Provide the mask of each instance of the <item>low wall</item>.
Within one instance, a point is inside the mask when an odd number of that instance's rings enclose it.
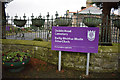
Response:
[[[118,45],[118,70],[120,73],[120,42]]]
[[[113,72],[118,71],[118,69],[119,63],[118,65],[119,57],[118,47],[117,45],[115,46],[99,46],[99,50],[98,53],[91,53],[90,58],[90,68],[89,68],[91,72]],[[24,50],[32,54],[33,57],[44,60],[44,61],[54,64],[56,64],[57,66],[58,62],[58,51],[55,51],[51,50],[50,46],[49,47],[48,44],[51,45],[49,44],[51,43],[41,42],[45,44],[43,45],[47,45],[46,47],[39,44],[40,45],[35,44],[29,45],[28,44],[26,45],[22,43],[22,44],[18,42],[15,42],[18,44],[11,43],[12,41],[9,43],[11,44],[6,44],[3,40],[3,44],[2,46],[3,52],[6,51],[11,50],[11,51],[13,50],[14,51],[19,49]],[[85,53],[68,52],[67,52],[62,52],[62,67],[66,67],[73,68],[77,70],[85,71],[86,67],[86,60],[87,54]]]

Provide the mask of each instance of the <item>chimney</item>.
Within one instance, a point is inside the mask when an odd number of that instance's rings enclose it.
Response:
[[[81,7],[81,10],[87,8],[85,7]]]
[[[69,17],[69,10],[67,10],[65,15],[67,16],[65,17]]]

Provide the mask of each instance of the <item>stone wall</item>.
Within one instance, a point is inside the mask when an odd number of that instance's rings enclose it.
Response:
[[[90,56],[90,72],[113,72],[118,71],[118,46],[99,46],[99,50],[98,53],[91,53]],[[3,45],[3,52],[6,52],[10,50],[13,51],[20,49],[20,50],[24,50],[30,53],[31,55],[32,53],[32,56],[36,58],[41,59],[47,62],[58,65],[58,51],[53,51],[49,48],[36,46],[18,45]],[[68,52],[67,52],[62,52],[62,67],[66,67],[73,68],[77,70],[85,71],[86,67],[86,62],[87,54],[85,53]]]
[[[118,70],[120,73],[120,44],[119,42],[118,49]]]

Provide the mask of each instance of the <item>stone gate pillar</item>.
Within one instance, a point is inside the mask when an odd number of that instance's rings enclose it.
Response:
[[[0,39],[2,39],[2,2],[0,0]]]
[[[2,2],[0,0],[0,39],[2,39]],[[2,51],[2,43],[1,45],[2,40],[0,40],[0,80],[1,80],[2,76],[2,53],[1,55]]]

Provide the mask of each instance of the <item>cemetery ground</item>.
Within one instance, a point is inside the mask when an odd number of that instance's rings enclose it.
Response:
[[[88,78],[100,79],[100,80],[104,78],[104,79],[108,79],[112,80],[112,79],[114,80],[119,79],[119,73],[100,73],[90,72],[88,77],[87,75],[86,77],[85,72],[84,70],[84,72],[79,70],[74,70],[76,69],[70,68],[62,67],[62,70],[59,72],[57,69],[57,65],[54,65],[46,62],[39,59],[33,58],[31,58],[31,60],[21,72],[11,72],[7,71],[7,69],[3,67],[2,75],[3,79],[6,78],[5,80],[8,79],[13,79],[17,80],[22,78],[23,80],[26,79],[36,79],[40,80],[38,79],[49,78],[67,78],[76,79],[74,78],[79,79],[90,79]]]

